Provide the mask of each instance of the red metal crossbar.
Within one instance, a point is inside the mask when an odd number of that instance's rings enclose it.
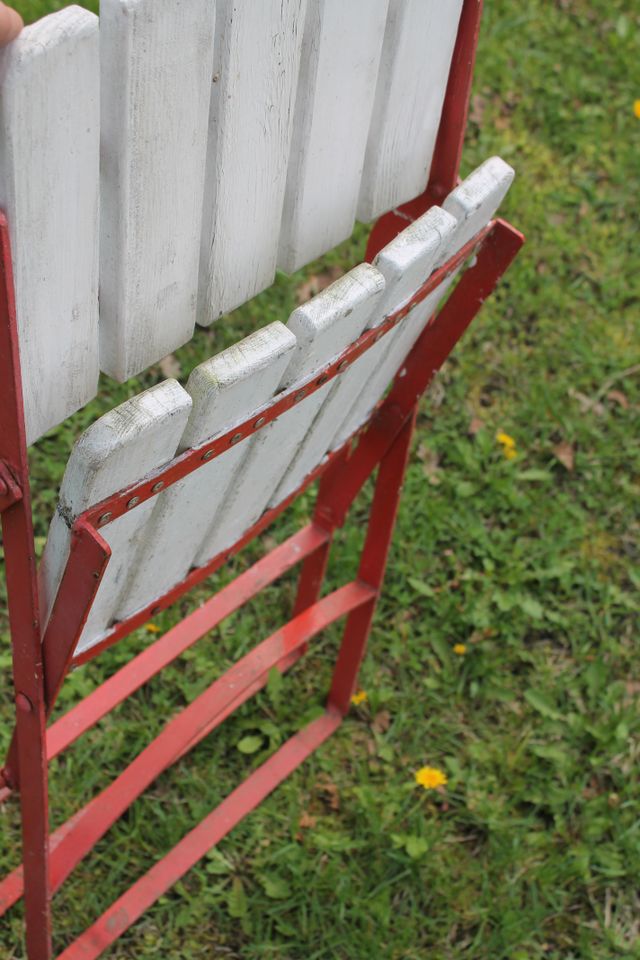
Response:
[[[73,525],[69,559],[44,636],[40,629],[17,331],[7,223],[0,214],[0,497],[16,693],[16,735],[10,751],[0,800],[19,784],[23,834],[23,864],[0,883],[0,916],[24,895],[28,960],[52,960],[50,899],[75,867],[154,779],[205,737],[265,684],[270,669],[287,670],[304,654],[311,639],[336,619],[346,615],[346,626],[334,670],[325,713],[282,746],[59,956],[58,960],[95,959],[308,756],[340,725],[355,687],[385,569],[420,396],[520,248],[523,236],[498,219],[423,284],[411,302],[374,331],[369,331],[304,386],[279,397],[235,430],[173,460],[165,469],[87,510]],[[390,330],[473,252],[476,257],[437,316],[426,326],[389,393],[362,430],[318,467],[288,499],[263,515],[235,546],[194,571],[154,604],[115,626],[105,641],[77,657],[75,649],[111,554],[100,529],[252,434],[336,376]],[[292,619],[251,651],[177,715],[111,784],[49,837],[48,814],[48,763],[228,616],[298,563],[302,565]],[[45,725],[67,671],[129,634],[210,575],[259,534],[308,486],[318,479],[319,487],[313,522],[264,557],[127,664],[48,729]],[[372,230],[366,255],[369,260],[407,224],[445,196],[457,182],[482,0],[464,1],[430,179],[425,194],[381,218]],[[362,486],[376,470],[378,475],[357,580],[320,599],[331,541]]]

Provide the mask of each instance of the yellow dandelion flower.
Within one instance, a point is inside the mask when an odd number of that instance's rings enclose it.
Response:
[[[415,772],[415,780],[417,784],[421,786],[426,790],[436,789],[447,784],[448,780],[447,776],[442,770],[432,767],[426,766]]]
[[[456,643],[453,647],[453,651],[456,655],[460,656],[464,656],[467,652],[467,648],[466,644],[462,643]]]
[[[351,702],[355,707],[367,701],[368,697],[367,693],[363,689],[351,696]]]
[[[640,99],[636,99],[638,100],[635,100],[633,110],[634,110],[634,114],[636,118],[640,119]]]
[[[145,629],[148,633],[157,634],[162,632],[161,628],[155,624],[151,623],[145,624]]]
[[[502,451],[506,459],[510,460],[514,459],[517,455],[516,443],[515,439],[503,431],[499,431],[496,435],[496,440],[502,447]]]

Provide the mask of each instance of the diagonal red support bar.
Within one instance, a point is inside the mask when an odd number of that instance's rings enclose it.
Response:
[[[52,835],[50,862],[51,878],[50,885],[51,893],[55,893],[73,869],[141,793],[164,771],[266,682],[269,671],[333,622],[371,600],[373,590],[364,584],[351,583],[337,590],[306,610],[252,650],[166,725],[163,730],[109,786]],[[18,867],[0,883],[0,916],[21,898],[23,891],[22,869]]]
[[[47,734],[48,758],[53,759],[113,709],[182,654],[207,633],[291,568],[319,549],[328,539],[328,534],[317,525],[310,524],[294,535],[247,570],[126,665],[50,727]]]
[[[330,709],[284,744],[274,755],[255,771],[211,813],[107,910],[99,920],[59,955],[58,960],[95,960],[214,846],[257,806],[340,726],[342,718],[339,712]]]
[[[326,488],[324,514],[334,525],[341,526],[354,499],[377,465],[386,454],[402,426],[411,415],[418,399],[425,391],[434,375],[447,358],[458,341],[517,254],[524,242],[524,236],[504,220],[495,220],[478,251],[475,263],[466,271],[442,309],[423,331],[397,377],[390,392],[366,428],[352,456],[344,461],[342,469],[332,473]]]

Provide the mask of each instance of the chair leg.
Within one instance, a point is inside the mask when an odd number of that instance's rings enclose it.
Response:
[[[364,546],[359,566],[358,579],[374,589],[375,594],[370,602],[349,614],[333,675],[328,704],[344,714],[348,711],[351,697],[355,689],[361,663],[365,652],[377,601],[383,581],[415,424],[417,406],[380,463]]]

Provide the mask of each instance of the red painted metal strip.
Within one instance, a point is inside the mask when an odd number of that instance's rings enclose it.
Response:
[[[318,550],[328,540],[329,534],[316,525],[310,524],[273,550],[132,660],[50,727],[47,734],[49,761],[59,754],[118,705],[187,650],[202,637],[261,591],[306,557]]]
[[[163,730],[111,784],[52,835],[51,864],[51,893],[55,892],[74,868],[132,803],[158,776],[184,754],[189,746],[193,746],[236,707],[266,682],[269,671],[333,622],[371,599],[372,590],[364,584],[350,583],[324,598],[282,627],[233,666],[192,703],[170,721]],[[0,882],[0,916],[16,902],[23,893],[22,873],[19,867]]]
[[[517,254],[524,241],[523,235],[504,221],[496,220],[478,250],[475,264],[466,271],[439,314],[427,324],[398,375],[390,392],[364,429],[359,444],[340,470],[333,473],[326,490],[325,515],[338,526],[342,524],[352,503],[363,484],[387,452],[407,418],[411,415],[417,399],[424,393],[434,374],[443,363]]]
[[[112,633],[101,642],[74,659],[74,665],[80,665],[93,659],[100,653],[144,624],[161,610],[170,606],[188,592],[195,586],[214,573],[271,525],[274,520],[309,486],[331,466],[332,461],[340,456],[345,448],[342,448],[308,475],[298,489],[274,508],[265,512],[259,520],[231,547],[214,557],[203,566],[191,571],[186,578],[161,597],[145,608],[124,621],[117,623]]]
[[[44,680],[35,561],[19,348],[8,224],[5,215],[0,212],[0,456],[23,495],[2,512],[2,523],[9,616],[12,641],[13,673],[17,706],[16,717],[19,766],[20,774],[28,787],[21,795],[23,857],[28,885],[26,900],[26,937],[28,957],[47,960],[52,956],[48,853],[48,774],[46,758]]]
[[[255,771],[211,813],[107,910],[99,920],[58,956],[58,960],[95,960],[212,848],[255,808],[341,725],[342,717],[338,712],[329,709],[283,745],[274,755]]]
[[[377,599],[383,583],[392,538],[414,431],[417,411],[416,407],[380,464],[367,529],[367,533],[359,566],[358,579],[372,588],[374,600],[349,614],[335,667],[328,702],[343,714],[347,714],[370,632]]]

